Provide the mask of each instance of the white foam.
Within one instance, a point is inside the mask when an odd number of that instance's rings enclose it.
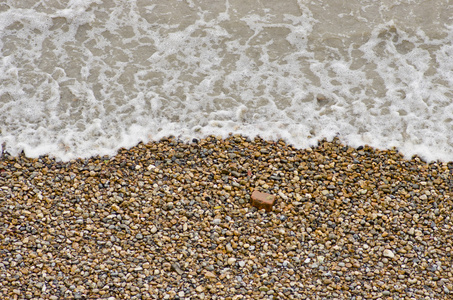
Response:
[[[320,139],[338,137],[354,147],[365,144],[381,148],[396,147],[408,157],[416,154],[427,160],[453,161],[453,61],[453,27],[448,22],[453,9],[442,0],[419,4],[404,1],[397,5],[375,2],[352,0],[345,5],[314,3],[304,4],[300,1],[268,2],[256,7],[245,1],[214,2],[209,5],[196,1],[158,0],[147,6],[142,3],[116,0],[107,2],[72,0],[65,6],[56,1],[42,1],[36,6],[9,4],[0,8],[0,140],[13,155],[23,151],[31,157],[48,154],[62,160],[99,155],[112,155],[120,148],[172,135],[188,140],[212,134],[226,136],[231,132],[271,139],[283,138],[300,149],[314,145]],[[439,22],[417,22],[428,15]]]

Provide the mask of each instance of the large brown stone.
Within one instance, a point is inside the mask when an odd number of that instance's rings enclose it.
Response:
[[[272,210],[272,206],[274,205],[276,196],[266,193],[260,192],[256,190],[252,193],[251,200],[252,198],[252,206],[253,206],[259,209],[264,209],[269,212]]]

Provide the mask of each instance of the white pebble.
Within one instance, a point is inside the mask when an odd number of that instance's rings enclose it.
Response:
[[[278,193],[281,198],[285,200],[289,199],[288,198],[282,191],[279,191]]]
[[[204,287],[200,285],[200,286],[197,287],[196,290],[199,294],[200,293],[204,291]]]
[[[383,252],[383,256],[385,257],[394,258],[395,255],[394,254],[391,250],[387,249],[386,248]]]

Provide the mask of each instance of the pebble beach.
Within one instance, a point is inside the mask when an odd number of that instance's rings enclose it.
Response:
[[[453,299],[453,162],[424,162],[419,158],[406,159],[395,149],[381,150],[365,146],[352,148],[338,141],[320,141],[317,147],[299,150],[281,141],[273,141],[232,135],[224,139],[212,136],[187,143],[172,137],[122,150],[114,157],[95,157],[60,163],[49,157],[33,158],[4,154],[0,158],[0,299],[7,299],[346,299]],[[250,196],[256,190],[277,196],[271,212],[252,207]]]

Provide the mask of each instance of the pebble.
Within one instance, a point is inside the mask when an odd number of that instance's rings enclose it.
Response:
[[[228,244],[227,243],[226,248],[227,253],[232,253],[234,250],[232,246],[230,245],[232,244]]]
[[[383,256],[390,258],[394,258],[395,255],[394,254],[391,250],[387,249],[386,248],[383,252]]]
[[[196,291],[199,293],[203,292],[204,291],[204,287],[200,285],[196,287]]]
[[[271,141],[234,135],[225,139],[212,136],[187,144],[172,137],[122,150],[112,157],[95,157],[60,163],[48,157],[30,158],[5,154],[0,159],[0,299],[301,299],[309,297],[324,299],[382,299],[393,296],[402,299],[450,299],[453,288],[452,196],[453,162],[424,162],[419,158],[404,159],[395,149],[381,150],[365,146],[354,148],[340,143],[338,139],[323,141],[309,149],[297,149],[280,141]],[[271,211],[257,209],[250,204],[253,190],[276,196]]]

